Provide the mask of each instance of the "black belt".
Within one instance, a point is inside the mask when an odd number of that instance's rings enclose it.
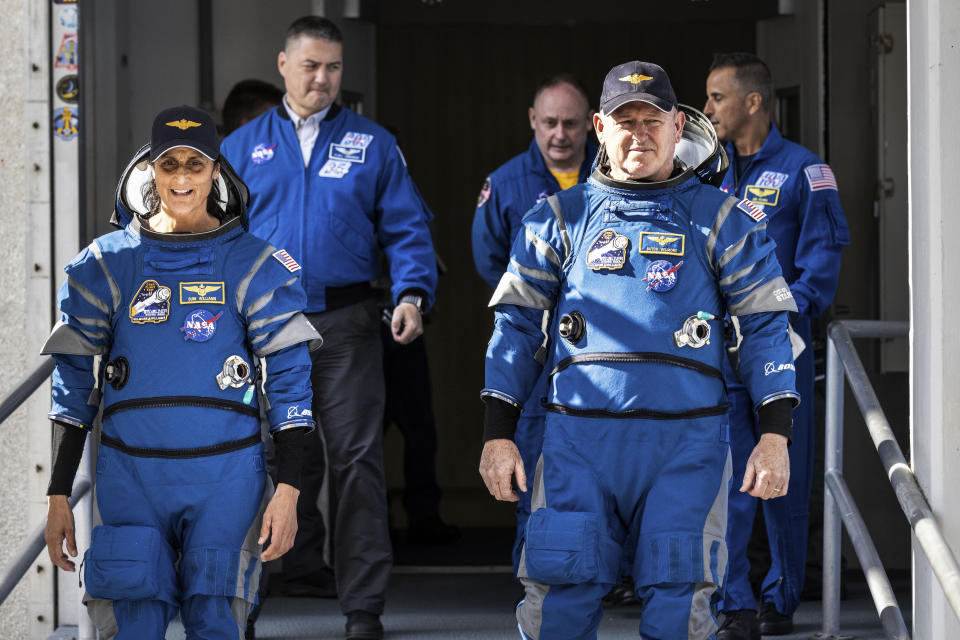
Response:
[[[616,363],[652,363],[672,365],[692,370],[707,376],[723,380],[723,375],[720,370],[699,361],[669,354],[654,352],[595,352],[570,356],[560,361],[549,375],[548,386],[554,375],[575,364],[611,362]],[[556,403],[548,403],[544,397],[540,403],[548,411],[565,415],[602,418],[667,420],[688,419],[724,415],[730,407],[729,403],[674,412],[640,408],[622,411],[613,411],[605,409],[590,409],[578,408]]]
[[[193,458],[204,457],[226,453],[249,447],[261,442],[261,435],[257,433],[245,438],[204,447],[181,449],[160,449],[129,446],[122,441],[103,434],[99,437],[101,444],[135,457],[162,458]]]
[[[102,417],[103,420],[116,413],[136,409],[182,407],[195,407],[210,408],[233,411],[259,419],[260,415],[258,408],[238,402],[202,396],[159,396],[161,397],[141,398],[125,400],[114,403],[104,409]]]
[[[625,419],[643,419],[666,420],[690,419],[722,415],[726,414],[730,403],[724,403],[715,406],[698,408],[677,412],[670,412],[646,409],[633,409],[618,412],[604,409],[583,409],[555,403],[549,403],[543,398],[540,403],[547,411],[567,415],[582,417]]]
[[[341,286],[328,286],[324,288],[325,311],[331,311],[374,298],[377,294],[369,282],[362,282],[354,284]]]

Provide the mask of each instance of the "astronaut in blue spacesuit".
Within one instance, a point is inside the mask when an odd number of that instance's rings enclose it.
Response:
[[[725,617],[719,636],[725,640],[759,640],[760,635],[778,635],[792,632],[792,616],[799,603],[804,578],[814,454],[814,365],[811,324],[829,305],[837,288],[843,246],[849,244],[849,233],[832,170],[810,151],[785,139],[770,121],[773,95],[771,74],[765,64],[751,53],[717,54],[706,83],[707,100],[704,112],[714,124],[719,137],[727,142],[731,163],[720,189],[753,203],[769,217],[768,235],[776,241],[776,254],[797,305],[797,313],[791,313],[797,386],[804,401],[792,414],[795,426],[790,449],[792,490],[788,496],[762,504],[772,563],[761,585],[761,603],[758,625],[757,606],[748,578],[751,567],[746,552],[754,521],[757,500],[737,490],[736,480],[741,475],[757,437],[750,390],[742,384],[729,361],[723,370],[730,394],[731,447],[735,481],[729,500],[728,539],[730,571],[724,599],[719,606]],[[736,341],[729,345],[735,363]]]
[[[558,74],[545,79],[536,88],[528,115],[534,136],[527,150],[500,166],[486,178],[478,199],[472,227],[473,258],[478,273],[494,290],[506,269],[513,240],[522,227],[521,219],[525,213],[551,195],[586,180],[590,173],[598,147],[590,135],[592,110],[585,90],[577,79],[568,74]],[[516,431],[515,440],[527,467],[533,468],[540,454],[545,412],[538,401],[545,395],[546,377],[544,373],[525,406]],[[515,572],[518,566],[526,521],[530,513],[530,492],[521,492],[518,497],[516,525],[517,533],[513,549],[513,564]]]
[[[58,296],[60,318],[42,351],[56,358],[50,415],[56,431],[46,539],[52,561],[67,572],[75,569],[62,547],[77,556],[72,514],[67,502],[87,434],[103,406],[95,487],[100,522],[84,557],[85,602],[102,638],[161,639],[178,609],[189,638],[242,638],[248,609],[256,597],[261,562],[281,556],[294,542],[303,435],[313,428],[307,342],[320,337],[301,312],[307,302],[299,281],[300,266],[285,252],[246,232],[246,188],[220,156],[215,124],[206,112],[185,106],[160,111],[153,124],[151,142],[132,159],[118,186],[114,222],[123,229],[97,238],[66,267],[67,278]],[[269,489],[259,423],[263,411],[277,447],[278,481],[275,493]]]
[[[556,194],[524,216],[524,231],[514,241],[510,263],[493,296],[497,320],[486,358],[484,441],[479,470],[490,493],[500,500],[513,498],[512,478],[526,491],[528,473],[511,438],[522,407],[546,362],[552,363],[545,406],[548,411],[542,453],[534,474],[532,507],[518,574],[527,592],[516,613],[522,637],[538,640],[597,638],[602,598],[616,580],[627,540],[635,540],[633,574],[637,596],[644,604],[639,634],[648,639],[711,638],[717,627],[710,605],[726,572],[725,521],[730,472],[726,394],[720,368],[723,360],[722,320],[727,310],[742,318],[741,376],[755,398],[762,436],[750,459],[754,473],[744,480],[745,488],[764,500],[787,492],[789,477],[787,449],[791,408],[797,401],[786,314],[796,309],[765,232],[765,214],[754,206],[702,183],[696,169],[674,154],[684,136],[685,120],[665,71],[655,64],[634,61],[614,67],[607,75],[594,125],[603,150],[587,183]],[[544,335],[543,312],[558,316],[556,332]]]

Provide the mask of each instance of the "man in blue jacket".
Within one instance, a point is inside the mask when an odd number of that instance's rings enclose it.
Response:
[[[744,338],[742,375],[754,398],[763,435],[752,453],[744,488],[763,500],[788,493],[790,410],[797,401],[786,314],[796,309],[765,232],[765,215],[753,205],[702,183],[695,170],[674,156],[686,122],[664,69],[635,60],[615,67],[607,74],[594,126],[603,147],[589,181],[551,196],[527,214],[512,246],[509,264],[493,296],[497,320],[486,355],[484,441],[479,470],[490,493],[499,500],[517,500],[512,481],[524,492],[533,476],[532,507],[518,573],[527,593],[515,612],[523,639],[578,640],[597,637],[602,597],[616,581],[627,544],[634,552],[632,576],[644,608],[639,631],[644,638],[707,640],[717,631],[710,605],[726,571],[726,508],[730,470],[726,394],[720,369],[725,355],[720,335],[725,311],[739,315]],[[546,365],[549,372],[543,450],[535,470],[527,469],[512,439],[524,400],[529,397]],[[558,316],[555,330],[541,322],[545,312]]]
[[[722,640],[757,639],[762,635],[787,634],[793,629],[792,618],[803,587],[814,449],[814,371],[811,324],[829,305],[837,287],[842,247],[849,244],[849,234],[832,170],[810,151],[783,138],[771,121],[773,89],[769,68],[752,53],[717,54],[706,83],[707,101],[703,112],[711,119],[720,138],[726,141],[731,165],[720,188],[757,205],[768,217],[768,235],[776,241],[776,254],[797,305],[797,312],[789,315],[793,336],[797,384],[803,403],[792,413],[795,426],[790,452],[792,489],[788,495],[763,504],[772,562],[763,584],[758,626],[756,604],[748,579],[750,565],[746,553],[755,515],[756,499],[733,488],[730,497],[727,541],[730,555],[730,571],[721,610],[726,615],[718,637]],[[741,477],[757,436],[750,395],[731,366],[724,368],[731,399],[731,441],[735,479]],[[728,348],[735,355],[736,339]]]
[[[308,317],[325,338],[327,348],[313,355],[312,374],[315,413],[326,446],[330,475],[330,510],[335,574],[341,607],[347,618],[347,638],[374,639],[382,637],[381,613],[392,560],[382,459],[383,373],[377,302],[370,283],[380,275],[381,250],[389,261],[394,309],[391,326],[393,340],[406,344],[422,333],[421,313],[432,304],[437,269],[428,224],[431,215],[411,179],[393,136],[375,123],[334,103],[340,86],[343,63],[342,36],[337,26],[322,17],[308,16],[296,20],[289,29],[277,64],[287,90],[282,104],[237,130],[223,142],[222,150],[251,190],[250,231],[286,249],[303,267]],[[323,444],[317,438],[308,454],[298,515],[302,533],[284,563],[287,576],[310,584],[323,569],[323,526],[315,503],[323,478]]]
[[[587,179],[598,148],[590,136],[592,112],[586,92],[579,80],[569,74],[562,73],[548,77],[537,86],[528,114],[534,137],[526,151],[510,159],[487,177],[480,194],[474,216],[472,238],[474,261],[478,273],[493,290],[508,266],[510,246],[521,227],[521,219],[525,213],[551,195]],[[544,376],[526,404],[515,439],[527,468],[533,468],[539,456],[543,433],[544,411],[538,400],[546,394]],[[517,533],[513,549],[513,567],[517,570],[525,525],[530,513],[530,493],[519,494],[517,509]]]

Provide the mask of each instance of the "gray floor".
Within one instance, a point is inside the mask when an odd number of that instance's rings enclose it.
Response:
[[[389,639],[432,639],[495,640],[519,638],[512,613],[513,604],[520,595],[519,587],[508,573],[404,573],[393,574],[388,595],[386,614],[382,617]],[[335,600],[273,597],[267,600],[257,630],[257,640],[278,639],[316,640],[342,638],[344,619]],[[841,632],[863,640],[880,640],[884,637],[872,604],[861,584],[850,584],[850,598],[841,605]],[[640,607],[631,606],[611,609],[606,612],[599,634],[600,640],[637,637]],[[820,630],[820,602],[803,602],[795,617],[796,631],[788,636],[779,636],[784,640],[805,640]],[[185,636],[178,622],[167,633],[167,640],[181,640]],[[901,605],[909,606],[908,594],[898,593]]]

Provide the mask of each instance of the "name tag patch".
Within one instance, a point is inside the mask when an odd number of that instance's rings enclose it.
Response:
[[[361,163],[365,163],[365,148],[337,144],[331,143],[329,154],[329,158],[333,160],[341,160],[350,162]]]
[[[225,304],[225,282],[181,282],[179,288],[180,304],[197,304],[201,303],[210,304]]]
[[[604,229],[597,237],[591,245],[586,256],[586,263],[589,269],[596,271],[603,270],[620,270],[625,264],[629,240],[626,236],[619,234],[614,229]]]
[[[140,286],[129,306],[129,316],[132,322],[137,324],[156,323],[164,322],[169,318],[171,289],[161,285],[155,280],[146,280]]]
[[[685,251],[685,236],[682,234],[642,231],[640,234],[639,249],[639,253],[644,254],[670,255],[675,256],[683,256]]]
[[[758,205],[774,206],[777,205],[781,189],[773,187],[765,187],[758,185],[751,185],[746,187],[745,194],[746,199]]]
[[[337,178],[339,179],[344,177],[349,171],[353,163],[349,161],[328,159],[319,172],[319,177]]]

